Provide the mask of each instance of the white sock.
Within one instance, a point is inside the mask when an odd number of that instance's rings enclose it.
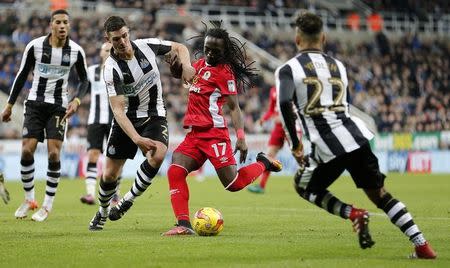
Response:
[[[25,191],[25,200],[27,201],[31,201],[35,200],[35,192],[34,187],[33,189],[29,191]]]
[[[93,179],[88,178],[87,177],[85,181],[86,187],[86,191],[88,195],[91,195],[95,197],[96,191],[96,187],[97,181]]]
[[[415,246],[420,246],[426,244],[426,242],[427,242],[422,233],[421,233],[415,237],[410,241],[413,242]]]

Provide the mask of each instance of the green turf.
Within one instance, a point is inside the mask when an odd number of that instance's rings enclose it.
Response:
[[[407,238],[382,215],[353,184],[348,177],[341,178],[331,188],[342,200],[368,209],[376,214],[371,217],[371,231],[376,244],[372,249],[361,250],[349,222],[327,213],[299,198],[292,187],[292,181],[288,178],[276,177],[270,178],[265,195],[255,195],[245,190],[235,193],[226,192],[218,181],[211,178],[201,183],[191,179],[191,213],[203,206],[215,207],[223,213],[225,225],[223,232],[218,237],[161,237],[160,233],[168,230],[174,223],[165,177],[157,178],[153,184],[120,221],[107,223],[102,232],[90,232],[87,225],[98,207],[84,205],[79,202],[79,198],[84,192],[84,180],[62,180],[58,190],[54,209],[46,222],[38,223],[29,219],[19,220],[14,219],[14,211],[24,199],[20,182],[6,182],[12,198],[9,205],[0,204],[0,267],[246,267],[450,267],[450,176],[390,174],[386,183],[392,194],[406,204],[416,221],[439,255],[437,260],[431,261],[406,259],[407,255],[411,253],[412,247]],[[36,186],[38,201],[42,203],[45,184],[41,180]],[[130,187],[132,180],[124,180],[122,187],[122,193]]]

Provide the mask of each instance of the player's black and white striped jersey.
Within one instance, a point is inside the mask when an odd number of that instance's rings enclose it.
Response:
[[[152,116],[166,116],[166,109],[164,103],[160,75],[155,56],[167,54],[171,50],[172,42],[153,38],[147,39],[139,39],[131,42],[134,52],[132,59],[128,60],[122,60],[116,57],[112,47],[110,55],[105,62],[104,73],[104,77],[109,97],[110,96],[125,95],[128,101],[126,107],[126,113],[129,118],[140,118]]]
[[[108,94],[106,89],[106,85],[103,76],[103,68],[99,65],[93,65],[88,68],[88,76],[90,83],[90,95],[91,97],[89,115],[88,120],[88,124],[111,124],[112,118],[112,113],[109,106]]]
[[[341,62],[317,50],[300,51],[302,52],[281,66],[275,71],[278,104],[281,114],[282,121],[292,146],[296,148],[299,142],[295,129],[295,120],[291,105],[293,101],[297,108],[299,117],[302,123],[302,127],[306,136],[312,143],[311,153],[318,161],[327,162],[340,155],[357,149],[374,137],[361,119],[349,115],[347,97],[347,91],[348,81],[346,69]]]
[[[32,86],[27,100],[32,100],[60,105],[64,107],[68,106],[68,92],[67,87],[69,74],[71,67],[75,65],[80,80],[87,80],[87,70],[84,50],[77,44],[68,38],[63,47],[52,47],[49,42],[50,35],[34,38],[26,47],[22,59],[19,71],[13,83],[9,98],[8,103],[14,104],[27,79],[29,71],[34,69]]]

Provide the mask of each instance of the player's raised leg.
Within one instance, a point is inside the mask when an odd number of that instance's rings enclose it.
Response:
[[[256,162],[243,167],[236,171],[236,166],[234,165],[234,171],[228,170],[233,167],[233,166],[229,166],[222,169],[217,170],[219,177],[224,185],[226,190],[233,192],[239,191],[244,188],[258,178],[262,173],[267,171],[272,172],[278,172],[282,170],[282,165],[280,161],[267,156],[264,152],[259,152],[256,158]],[[232,177],[230,181],[230,176]]]

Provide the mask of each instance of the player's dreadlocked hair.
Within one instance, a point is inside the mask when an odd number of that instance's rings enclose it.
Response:
[[[221,27],[222,22],[209,22],[212,24],[213,28],[208,29],[207,25],[202,22],[204,24],[205,28],[204,34],[190,38],[189,40],[194,39],[201,38],[203,44],[206,37],[208,36],[224,40],[224,55],[222,63],[228,64],[231,68],[235,76],[237,84],[238,92],[245,92],[245,89],[251,87],[254,83],[254,81],[257,76],[256,72],[259,71],[251,65],[256,61],[253,61],[248,64],[246,62],[247,55],[244,47],[245,45],[236,38],[228,35],[229,34],[225,29]],[[195,56],[204,52],[200,49],[197,49]],[[200,47],[203,48],[203,45]]]

